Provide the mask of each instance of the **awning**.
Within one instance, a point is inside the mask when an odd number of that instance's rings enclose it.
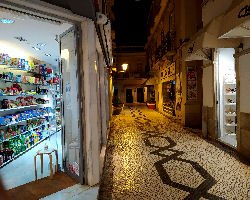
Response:
[[[210,23],[196,34],[194,36],[191,40],[183,49],[183,57],[185,61],[200,60],[210,60],[212,59],[211,50],[213,48],[233,48],[239,46],[239,42],[238,40],[226,39],[218,39],[220,31],[220,27],[224,16],[220,16],[216,18]]]
[[[222,38],[232,38],[249,37],[250,35],[250,0],[243,0],[242,3],[239,4],[224,15],[223,19],[220,33],[219,37]]]

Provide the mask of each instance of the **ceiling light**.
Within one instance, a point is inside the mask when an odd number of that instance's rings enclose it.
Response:
[[[50,57],[52,55],[50,54],[45,53],[47,54],[44,55]]]
[[[41,49],[37,47],[33,47],[33,49],[35,49],[37,51],[41,50]]]
[[[15,22],[16,21],[9,19],[4,19],[6,18],[2,19],[1,18],[1,22],[7,24],[11,24]]]
[[[39,43],[38,42],[37,46],[43,47],[47,45],[44,43]]]

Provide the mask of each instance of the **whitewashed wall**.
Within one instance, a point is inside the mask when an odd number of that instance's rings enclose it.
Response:
[[[203,69],[203,78],[202,82],[203,86],[203,106],[212,107],[213,107],[214,103],[213,97],[214,93],[213,84],[214,86],[213,79],[213,75],[214,77],[213,71],[213,67],[212,65]]]
[[[206,5],[203,6],[202,10],[202,14],[203,26],[205,27],[211,20],[227,11],[230,7],[233,1],[234,0],[209,0]]]
[[[250,113],[250,94],[249,96],[250,88],[250,54],[246,54],[248,55],[241,56],[239,60],[239,64],[240,82],[240,112],[249,113]]]

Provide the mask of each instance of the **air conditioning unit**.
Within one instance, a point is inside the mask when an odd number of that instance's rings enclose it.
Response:
[[[99,12],[96,13],[97,17],[97,24],[106,24],[108,22],[108,18],[103,14]]]

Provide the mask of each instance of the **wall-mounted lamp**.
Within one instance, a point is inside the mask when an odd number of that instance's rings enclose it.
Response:
[[[128,67],[128,64],[122,64],[122,67],[123,71],[126,71]]]

